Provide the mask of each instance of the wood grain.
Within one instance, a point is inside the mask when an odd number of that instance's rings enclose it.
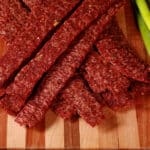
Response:
[[[26,142],[26,147],[29,148],[37,148],[35,147],[41,148],[45,148],[45,121],[43,120],[42,122],[35,127],[33,128],[29,128],[27,129]]]
[[[6,142],[7,136],[6,138],[7,132],[7,116],[6,112],[4,112],[1,108],[0,110],[0,148],[6,148],[7,143]]]
[[[85,149],[89,149],[93,148],[95,149],[100,147],[99,142],[99,128],[97,127],[92,128],[92,127],[87,124],[84,120],[80,119],[79,122],[80,139],[80,148],[83,149],[81,148]]]
[[[136,113],[135,109],[132,109],[132,110],[122,113],[117,113],[118,127],[118,136],[119,144],[119,148],[134,148],[136,149],[140,147],[138,130],[137,122]]]
[[[7,113],[5,112],[0,108],[0,148],[6,148],[7,144],[7,139],[6,141],[7,137]],[[0,39],[0,57],[2,57],[2,56],[5,52],[6,46],[4,40],[2,40],[1,36]]]
[[[7,121],[7,148],[25,148],[26,146],[26,129],[25,127],[21,127],[20,125],[15,122],[14,123],[14,118],[12,116],[8,116]]]
[[[73,121],[69,120],[65,120],[64,123],[64,147],[67,148],[71,149],[75,148],[77,148],[75,149],[80,148],[80,140],[79,125],[79,120]]]
[[[61,118],[57,116],[53,112],[49,111],[46,116],[45,122],[46,126],[45,141],[45,148],[64,148],[64,120]]]
[[[146,148],[146,149],[150,148],[150,127],[149,129],[150,121],[150,96],[145,96],[143,97],[137,97],[136,101],[140,102],[131,110],[121,113],[117,112],[116,113],[106,109],[106,116],[109,116],[98,126],[93,128],[88,125],[84,120],[80,119],[76,122],[65,121],[50,111],[46,114],[45,121],[34,128],[30,129],[26,129],[17,125],[14,121],[12,117],[8,117],[4,111],[0,109],[0,148],[23,148],[32,148],[36,149],[40,148],[55,149],[61,149],[65,148],[69,149],[79,149],[77,148],[86,149],[97,149],[101,148],[106,149],[115,149],[122,148],[126,149],[133,148],[131,149]],[[117,19],[119,24],[128,40],[137,53],[142,59],[150,62],[150,58],[148,57],[139,31],[135,20],[130,0],[126,0],[128,4],[117,13]],[[4,55],[6,48],[4,41],[0,38],[0,55]]]

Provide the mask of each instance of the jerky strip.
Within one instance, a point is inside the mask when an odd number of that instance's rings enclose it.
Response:
[[[128,89],[130,85],[130,80],[115,70],[110,63],[105,62],[101,55],[100,55],[96,52],[93,51],[87,60],[87,61],[83,67],[82,67],[84,71],[83,72],[84,78],[88,81],[89,85],[94,92],[97,93],[101,93],[107,91],[107,90],[111,92],[111,97],[113,97],[113,99],[109,99],[107,95],[108,93],[105,94],[107,98],[103,98],[107,101],[106,102],[111,108],[117,106],[115,107],[121,106],[119,107],[123,107],[130,101],[131,97],[128,93]],[[109,100],[107,100],[108,98]]]
[[[1,0],[0,3],[0,36],[1,36],[7,41],[12,42],[15,38],[21,31],[22,26],[25,24],[27,17],[28,19],[28,14],[24,8],[22,8],[19,2],[19,0]]]
[[[128,43],[125,38],[122,32],[117,23],[113,27],[109,29],[109,31],[104,34],[105,36],[105,38],[99,40],[96,45],[99,51],[102,55],[105,60],[113,65],[115,70],[126,76],[133,79],[144,82],[150,82],[148,67],[148,65],[143,62],[135,53],[134,51]]]
[[[149,83],[145,83],[134,81],[135,82],[131,85],[130,90],[130,91],[134,98],[140,95],[145,95],[150,94],[150,84]]]
[[[22,116],[26,117],[26,120],[30,121],[31,116],[33,116],[36,112],[41,110],[41,118],[35,119],[35,123],[33,124],[37,124],[39,120],[41,120],[49,108],[59,91],[63,88],[65,84],[68,80],[70,78],[73,76],[77,68],[78,68],[88,52],[91,48],[91,46],[96,38],[102,31],[104,27],[109,21],[118,9],[119,4],[118,6],[117,4],[107,12],[109,13],[105,15],[104,15],[98,20],[89,27],[77,45],[76,44],[73,48],[69,49],[69,53],[67,53],[64,57],[60,58],[60,61],[54,66],[52,70],[50,70],[40,85],[36,94],[25,106],[21,112]],[[67,118],[69,114],[63,114],[67,111],[63,111],[62,116]],[[32,105],[32,110],[28,113],[27,113],[30,108]],[[61,113],[62,106],[59,110]],[[23,115],[23,113],[26,113],[26,114],[27,115]],[[121,7],[121,2],[120,5]]]
[[[15,81],[8,87],[7,91],[7,95],[1,100],[1,104],[3,108],[8,110],[9,111],[16,112],[20,110],[28,96],[30,95],[34,86],[39,79],[40,79],[44,72],[46,72],[52,65],[56,59],[61,53],[65,51],[65,50],[73,40],[79,33],[82,30],[95,18],[96,18],[99,13],[101,9],[96,7],[100,2],[95,0],[95,1],[91,2],[89,1],[85,1],[77,11],[73,14],[71,18],[64,23],[64,24],[41,51],[37,54],[35,58],[25,67],[24,67],[15,79]],[[115,7],[119,8],[121,3],[117,3],[116,2]],[[52,99],[56,94],[56,92],[52,93],[51,92]],[[85,11],[84,15],[85,19],[81,18],[84,16],[81,15],[83,11]],[[48,101],[49,106],[52,100],[46,99],[45,100]],[[16,105],[11,105],[16,102],[18,104]],[[78,60],[74,60],[78,65]],[[58,82],[54,80],[54,83],[55,81],[57,86]],[[86,49],[84,46],[82,51]],[[77,53],[75,51],[74,57]],[[47,88],[47,83],[45,87]],[[109,6],[107,2],[106,4]],[[63,71],[62,69],[62,73],[63,75]],[[72,67],[69,68],[72,69]],[[85,39],[84,42],[85,44]],[[52,87],[55,88],[57,87]]]
[[[102,111],[102,107],[96,100],[88,90],[81,79],[74,79],[70,84],[62,93],[61,98],[69,103],[73,103],[79,115],[88,123],[92,126],[94,126],[100,123],[103,117]],[[26,108],[25,110],[23,109],[17,116],[16,120],[19,124],[24,125],[31,127],[35,126],[35,122],[34,120],[41,118],[41,110],[38,109],[38,106],[36,112],[30,119],[26,117],[30,112],[31,114],[32,107],[31,102],[29,106],[28,104],[28,111]],[[43,110],[44,112],[44,107]]]
[[[96,93],[100,93],[105,91],[108,90],[112,91],[113,93],[117,93],[122,92],[126,90],[126,92],[129,86],[130,86],[130,82],[129,79],[124,76],[115,70],[110,63],[105,62],[105,61],[102,56],[98,54],[99,53],[93,51],[87,60],[85,64],[82,68],[83,68],[83,73],[84,77],[88,82],[92,90]]]
[[[8,45],[8,50],[4,57],[3,56],[0,60],[0,87],[3,87],[4,83],[12,76],[13,76],[15,71],[19,68],[20,68],[21,64],[31,56],[36,50],[36,49],[39,45],[43,39],[47,34],[48,31],[52,31],[58,24],[76,5],[79,1],[80,0],[78,0],[75,2],[69,2],[67,3],[63,1],[65,0],[58,0],[55,2],[54,0],[54,4],[58,3],[56,4],[58,5],[53,6],[53,1],[51,2],[49,6],[49,11],[46,13],[49,13],[49,16],[48,14],[43,16],[43,14],[39,14],[39,16],[37,17],[31,16],[28,21],[27,24],[24,25],[24,32],[23,32],[18,36],[16,37],[14,42],[10,45]],[[62,7],[64,3],[65,7]],[[61,10],[60,8],[61,6]]]
[[[77,112],[76,108],[75,108],[73,103],[71,103],[73,102],[67,99],[63,99],[59,94],[59,97],[57,97],[53,104],[52,104],[50,108],[57,114],[60,116],[64,119],[70,119],[74,117],[75,115],[76,117]]]
[[[104,99],[104,100],[109,107],[114,110],[122,110],[124,107],[124,109],[129,108],[132,106],[133,102],[133,100],[130,94],[128,93],[130,92],[118,93],[118,94],[114,96],[114,95],[111,91],[107,91],[103,93],[102,94],[102,95]]]

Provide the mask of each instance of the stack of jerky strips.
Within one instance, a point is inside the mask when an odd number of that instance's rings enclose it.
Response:
[[[0,106],[10,114],[16,116],[15,121],[24,126],[32,127],[38,124],[44,117],[47,111],[51,109],[65,119],[69,119],[78,114],[88,123],[92,126],[98,125],[104,117],[103,111],[103,107],[109,107],[114,110],[118,110],[121,108],[129,107],[133,102],[134,97],[140,94],[147,94],[150,90],[149,65],[142,61],[135,53],[125,38],[114,17],[119,8],[125,4],[123,0],[58,0],[54,1],[50,0],[21,0],[0,0],[0,38],[5,41],[7,49],[0,59]]]

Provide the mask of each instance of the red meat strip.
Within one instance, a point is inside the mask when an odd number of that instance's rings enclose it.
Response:
[[[74,79],[70,84],[62,93],[61,98],[68,101],[73,103],[79,115],[88,123],[92,126],[98,125],[101,121],[103,117],[102,108],[102,106],[97,101],[93,95],[92,95],[84,84],[82,80],[80,79]]]
[[[131,91],[130,91],[134,97],[141,95],[145,95],[150,94],[150,84],[149,83],[145,83],[134,81],[133,85],[131,85]]]
[[[7,94],[1,101],[1,106],[8,111],[13,113],[17,112],[21,109],[32,90],[37,81],[40,79],[44,72],[46,72],[52,65],[57,57],[67,48],[74,38],[85,26],[85,25],[97,15],[99,11],[92,7],[100,3],[97,1],[93,1],[93,3],[86,1],[64,25],[58,31],[52,38],[49,42],[26,67],[21,70],[21,71],[15,79],[15,80],[7,89]],[[111,18],[111,14],[104,16],[102,20],[106,22],[102,23],[101,20],[99,21],[89,29],[81,41],[73,49],[71,53],[65,58],[63,60],[59,66],[54,69],[53,73],[50,73],[44,83],[40,89],[40,94],[35,97],[33,103],[41,103],[40,101],[42,101],[43,105],[47,104],[47,110],[53,99],[68,79],[68,78],[72,76],[76,69],[80,64],[88,52],[99,33],[97,33],[97,28],[101,32],[104,26],[109,20]],[[77,19],[77,13],[79,18],[81,17],[80,14],[90,3],[90,16],[87,8],[84,17],[87,19]],[[121,5],[123,3],[119,2],[114,4],[114,9],[110,9],[109,13],[115,13]],[[76,26],[68,27],[69,22],[73,22],[76,24]],[[79,21],[80,23],[75,23],[74,20],[74,19]],[[49,91],[53,91],[50,93],[49,95]],[[45,102],[43,102],[44,97]],[[66,26],[68,29],[67,31]],[[82,29],[81,27],[82,24]]]
[[[35,53],[36,49],[39,45],[48,32],[53,30],[60,21],[79,3],[79,0],[73,1],[69,1],[67,2],[63,0],[56,0],[58,1],[53,1],[47,4],[49,7],[45,10],[43,15],[43,11],[39,9],[39,15],[35,16],[31,14],[23,28],[23,32],[20,33],[11,44],[9,42],[7,46],[8,48],[7,52],[4,57],[0,58],[0,87],[3,87],[4,83],[12,76],[13,76],[15,71],[20,67],[22,63],[34,53]]]
[[[73,103],[79,115],[88,123],[92,126],[94,126],[100,123],[103,117],[102,108],[102,106],[97,102],[95,98],[88,90],[81,79],[76,79],[72,81],[68,87],[64,90],[63,91],[61,95],[61,99],[65,100],[67,104]],[[35,126],[35,124],[34,120],[39,118],[40,115],[41,117],[41,110],[34,114],[30,119],[31,120],[26,120],[26,115],[31,112],[30,110],[32,110],[32,106],[31,103],[29,108],[28,106],[28,111],[22,110],[23,113],[19,113],[19,114],[16,119],[17,122],[22,125],[26,125],[30,127]],[[38,111],[38,106],[37,109]],[[31,106],[31,109],[30,108]],[[63,114],[62,115],[63,117]]]
[[[64,119],[70,119],[74,117],[77,113],[77,112],[76,108],[75,108],[73,103],[71,103],[73,102],[67,99],[63,99],[63,97],[57,97],[57,100],[55,100],[51,107],[53,111]]]
[[[108,89],[115,93],[118,93],[128,89],[129,85],[130,87],[130,83],[129,79],[124,76],[115,70],[110,63],[105,62],[105,61],[102,56],[98,54],[99,53],[93,51],[87,60],[83,68],[83,74],[85,78],[88,82],[90,86],[95,93],[99,93],[103,92]]]
[[[104,100],[109,107],[114,110],[122,110],[122,108],[130,108],[132,105],[134,101],[133,100],[131,96],[128,92],[120,93],[119,93],[114,96],[114,95],[111,91],[107,91],[103,93],[102,94],[102,95],[104,99]]]
[[[91,48],[91,46],[96,38],[102,31],[102,30],[106,24],[111,19],[111,15],[115,15],[114,14],[118,9],[118,5],[117,3],[114,7],[107,11],[109,12],[109,13],[103,16],[90,26],[81,38],[79,42],[73,48],[69,49],[69,53],[65,54],[54,67],[52,70],[50,70],[40,85],[40,86],[35,96],[28,102],[20,113],[19,112],[18,118],[22,117],[23,115],[23,120],[26,120],[26,125],[30,124],[30,118],[35,114],[41,111],[41,115],[36,118],[35,116],[34,124],[36,124],[42,119],[52,103],[54,99],[58,93],[64,86],[68,79],[72,77],[77,68],[78,68],[85,57],[85,56]],[[62,110],[64,105],[62,104],[62,106],[59,110],[60,113],[62,109],[61,117],[62,116],[66,118],[67,118],[69,114]],[[32,107],[32,110],[29,108]],[[66,103],[64,102],[63,102],[62,103]],[[38,104],[39,106],[36,105]]]
[[[83,73],[84,77],[88,82],[92,90],[96,93],[101,93],[106,91],[106,90],[111,91],[113,99],[109,100],[107,104],[112,107],[120,105],[120,107],[123,106],[130,101],[131,97],[127,92],[130,85],[130,80],[115,70],[110,63],[105,62],[105,61],[102,56],[98,54],[99,53],[93,51],[92,53],[87,60],[87,61],[83,67]],[[107,91],[106,93],[107,96]]]
[[[117,71],[128,77],[139,81],[146,82],[150,82],[148,67],[148,65],[143,62],[135,53],[133,49],[131,47],[126,40],[117,23],[115,23],[113,27],[108,30],[103,38],[98,41],[96,45],[99,51],[102,55],[105,60],[113,65],[116,70]]]
[[[21,7],[19,0],[0,0],[0,36],[2,36],[7,41],[11,42],[15,39],[16,35],[18,35],[19,34],[22,27],[25,23],[27,18],[28,18],[28,14],[25,9]]]

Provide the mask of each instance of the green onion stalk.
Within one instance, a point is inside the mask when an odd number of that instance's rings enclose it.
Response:
[[[149,8],[150,4],[150,0],[132,0],[136,16],[138,25],[139,27],[139,31],[140,29],[141,35],[142,37],[146,48],[149,56],[150,56],[150,6]]]

